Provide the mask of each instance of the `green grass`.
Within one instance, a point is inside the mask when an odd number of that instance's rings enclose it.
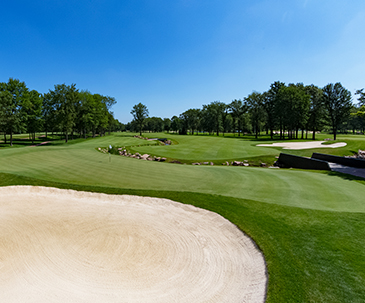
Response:
[[[344,155],[351,155],[357,152],[358,149],[365,148],[365,136],[353,135],[339,135],[337,141],[329,141],[328,145],[335,142],[346,142],[347,146],[335,149],[329,148],[322,148],[303,150],[284,150],[279,147],[259,147],[256,145],[264,143],[270,144],[278,141],[276,140],[271,140],[269,136],[263,135],[256,139],[251,135],[247,135],[239,137],[227,133],[225,137],[221,136],[208,135],[180,136],[175,134],[153,133],[146,133],[143,135],[151,138],[162,137],[166,137],[178,143],[170,146],[160,146],[154,145],[152,141],[140,140],[139,144],[140,146],[136,145],[128,149],[132,152],[147,153],[155,156],[166,157],[170,160],[177,160],[183,163],[188,163],[208,161],[219,165],[226,161],[230,162],[236,160],[240,161],[247,160],[250,165],[258,166],[263,162],[269,165],[273,164],[280,152],[309,157],[315,152],[325,153],[343,156]],[[317,140],[323,140],[331,136],[327,134],[317,134]],[[294,142],[303,141],[312,141],[310,140],[289,140]]]
[[[96,150],[99,146],[117,145],[122,146],[138,146],[145,141],[121,133],[96,139],[80,140],[76,144],[18,148],[8,148],[0,150],[0,185],[38,185],[117,194],[129,194],[162,197],[194,205],[220,213],[252,237],[264,254],[267,262],[269,278],[267,302],[365,302],[365,182],[357,178],[335,173],[246,167],[198,166],[151,162],[118,156],[111,157]],[[201,136],[172,136],[179,144],[161,147],[161,157],[172,147],[184,147],[174,153],[183,155],[191,147],[195,155],[211,155],[215,160],[222,156],[207,149],[213,141],[224,155],[236,155],[238,149],[245,155],[255,157],[255,148],[261,153],[267,150],[274,155],[280,153],[280,149],[255,147],[257,140]],[[365,142],[360,136],[345,136],[350,146],[341,151],[345,153]],[[198,142],[206,140],[211,143]],[[200,145],[201,151],[195,145]],[[320,152],[325,149],[315,149]],[[336,149],[329,150],[336,153]]]

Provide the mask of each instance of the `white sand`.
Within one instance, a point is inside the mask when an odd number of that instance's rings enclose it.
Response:
[[[268,144],[259,144],[256,146],[273,147],[281,147],[284,149],[300,150],[303,149],[324,148],[334,148],[343,147],[347,145],[347,143],[342,142],[330,144],[324,144],[326,145],[321,144],[328,141],[326,141],[310,141],[306,142],[284,142]]]
[[[250,239],[234,225],[216,213],[164,199],[132,196],[118,196],[29,186],[0,187],[0,302],[14,303],[25,302],[129,302],[188,303],[211,302],[264,302],[267,279],[264,258]]]

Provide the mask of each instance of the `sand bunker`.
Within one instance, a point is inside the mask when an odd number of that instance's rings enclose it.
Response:
[[[51,188],[24,186],[0,187],[0,302],[130,302],[187,302],[191,303],[206,302],[264,302],[267,279],[264,258],[251,240],[234,225],[216,213],[164,199],[130,196],[120,196],[81,192]]]
[[[300,150],[303,149],[324,148],[334,148],[343,147],[347,145],[347,143],[342,142],[330,144],[321,144],[328,141],[309,141],[307,142],[284,142],[268,144],[259,144],[256,146],[273,147],[281,147],[284,149]]]

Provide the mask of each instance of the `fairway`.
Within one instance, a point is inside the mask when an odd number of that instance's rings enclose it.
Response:
[[[256,156],[255,150],[264,157],[274,157],[280,153],[281,148],[257,147],[258,141],[241,138],[229,138],[202,136],[183,136],[169,135],[177,144],[169,146],[142,146],[150,141],[133,138],[133,134],[119,134],[80,141],[73,144],[60,144],[56,142],[48,146],[16,148],[7,148],[0,150],[1,185],[29,185],[48,186],[114,194],[130,194],[163,198],[190,204],[216,212],[234,223],[254,240],[265,256],[268,272],[267,302],[317,302],[321,301],[340,302],[348,301],[361,302],[365,297],[365,283],[358,282],[365,279],[365,246],[363,240],[365,236],[365,186],[363,182],[342,174],[288,169],[275,169],[254,167],[212,166],[196,166],[146,161],[114,155],[110,156],[100,152],[96,148],[110,145],[131,147],[138,151],[182,160],[191,147],[190,160],[225,160],[231,157],[243,159]],[[362,137],[346,136],[338,138],[348,146],[335,149],[320,149],[344,155],[363,143]],[[319,150],[289,151],[294,154],[304,154]]]
[[[46,146],[2,150],[0,160],[1,171],[46,180],[84,185],[93,185],[134,189],[181,191],[215,194],[291,206],[327,210],[359,212],[365,212],[365,205],[363,201],[364,189],[361,184],[338,177],[309,171],[277,170],[264,168],[180,165],[139,160],[113,155],[110,163],[108,154],[100,153],[95,149],[99,146],[108,146],[109,144],[128,145],[137,144],[144,140],[128,137],[115,136],[100,138],[72,145]],[[192,137],[197,141],[211,140],[211,138]],[[220,140],[234,143],[234,139],[219,138]],[[249,150],[256,148],[246,141]],[[244,148],[244,140],[237,140],[243,142],[239,144]],[[235,149],[235,143],[230,149]],[[265,150],[264,146],[258,150]]]

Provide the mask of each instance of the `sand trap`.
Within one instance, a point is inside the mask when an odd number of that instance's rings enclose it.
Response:
[[[303,149],[324,148],[334,148],[343,147],[347,145],[347,143],[342,142],[330,144],[324,144],[326,145],[321,144],[328,141],[326,141],[310,141],[306,142],[284,142],[268,144],[259,144],[256,146],[273,147],[281,147],[284,149],[300,150]]]
[[[30,186],[0,187],[0,302],[104,302],[170,302],[187,303],[210,302],[264,302],[267,278],[264,258],[252,241],[234,225],[216,213],[164,199],[129,196],[118,196]]]

